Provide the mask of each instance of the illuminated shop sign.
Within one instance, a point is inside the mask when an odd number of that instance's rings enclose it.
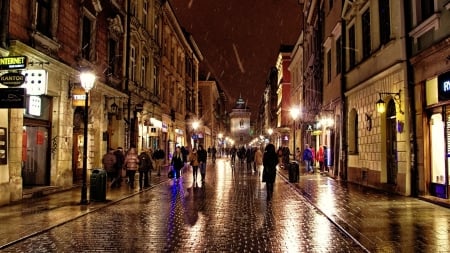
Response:
[[[439,101],[445,101],[450,100],[450,72],[448,72],[438,76],[438,95]]]
[[[27,57],[25,56],[12,56],[8,57],[0,57],[0,70],[7,70],[18,69],[22,69],[26,68],[27,61]]]

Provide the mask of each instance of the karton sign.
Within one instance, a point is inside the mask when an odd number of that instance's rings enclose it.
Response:
[[[19,73],[7,73],[0,76],[0,83],[1,83],[6,86],[13,87],[19,86],[23,84],[25,81],[25,76]]]

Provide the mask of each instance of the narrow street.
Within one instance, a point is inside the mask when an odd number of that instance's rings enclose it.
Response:
[[[187,170],[179,181],[169,180],[164,178],[150,188],[132,196],[47,230],[3,248],[3,252],[188,252],[365,252],[365,249],[345,234],[322,213],[311,204],[280,175],[276,179],[273,201],[266,201],[265,184],[260,182],[260,174],[239,167],[233,168],[227,158],[217,159],[215,167],[209,164],[205,184],[201,185],[192,182],[192,170]]]

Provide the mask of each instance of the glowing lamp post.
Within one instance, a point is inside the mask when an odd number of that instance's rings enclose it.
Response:
[[[300,109],[296,107],[292,108],[291,107],[290,114],[293,120],[293,147],[294,161],[296,161],[296,148],[295,144],[296,140],[296,120],[298,117],[300,113]]]
[[[84,205],[88,204],[87,195],[87,157],[88,135],[88,111],[89,91],[94,87],[96,76],[91,72],[82,72],[80,75],[81,84],[85,91],[84,119],[84,130],[83,153],[83,163],[82,178],[81,199],[80,204]]]
[[[192,121],[192,126],[194,130],[194,148],[198,149],[196,148],[198,148],[197,145],[198,139],[197,130],[199,126],[199,122],[198,121],[194,121],[193,123]]]
[[[271,128],[270,127],[267,131],[269,135],[269,142],[271,143],[272,142],[271,137],[273,133],[273,129]]]

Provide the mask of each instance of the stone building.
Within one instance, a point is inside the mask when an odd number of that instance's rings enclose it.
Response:
[[[412,146],[416,152],[415,159],[411,161],[414,169],[411,176],[416,180],[412,182],[412,193],[422,196],[431,196],[436,197],[448,203],[449,197],[450,174],[449,166],[450,130],[449,126],[450,118],[449,108],[450,102],[449,90],[450,78],[450,1],[418,1],[408,0],[406,6],[406,22],[409,28],[407,32],[409,36],[410,44],[408,51],[412,68],[411,81],[414,85],[410,89],[412,106],[415,110],[415,114],[411,116],[411,127],[415,134],[412,138]]]

